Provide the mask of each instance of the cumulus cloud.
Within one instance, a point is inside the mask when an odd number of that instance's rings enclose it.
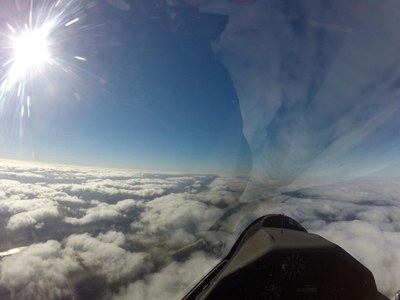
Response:
[[[17,213],[34,210],[37,209],[54,205],[53,201],[52,201],[48,199],[29,199],[21,200],[17,197],[11,197],[10,199],[6,199],[1,201],[0,204],[0,208],[3,213],[8,212],[12,214]]]
[[[27,247],[25,251],[3,258],[0,262],[2,277],[0,284],[0,293],[3,298],[26,298],[32,291],[43,289],[36,298],[50,299],[58,296],[71,300],[84,295],[97,298],[107,294],[111,297],[118,290],[118,297],[124,297],[124,291],[131,289],[130,285],[136,283],[144,289],[147,282],[154,282],[161,289],[165,284],[157,281],[166,279],[170,270],[183,275],[190,271],[190,266],[197,265],[198,273],[185,276],[185,280],[177,276],[166,287],[165,294],[173,297],[183,293],[197,277],[205,273],[221,252],[214,249],[222,249],[224,244],[216,244],[219,240],[228,239],[228,235],[207,232],[222,215],[225,207],[231,205],[238,200],[246,182],[246,178],[232,178],[213,175],[202,175],[162,174],[49,165],[20,165],[16,162],[2,161],[1,168],[7,174],[0,179],[0,225],[3,233],[1,251],[6,251],[22,244]],[[19,268],[13,273],[12,266],[17,261],[33,265],[37,273],[29,273],[25,279],[28,285],[17,284]],[[25,172],[44,175],[34,185],[29,178],[16,175]],[[57,264],[55,277],[41,275],[50,264]],[[46,247],[55,250],[45,257],[47,264],[41,262],[37,257]],[[14,244],[15,232],[18,234],[19,245]],[[25,231],[16,231],[22,228],[30,229]],[[63,268],[68,263],[72,268]],[[16,174],[10,179],[10,173]]]
[[[164,228],[168,229],[168,227],[175,228],[188,228],[190,231],[191,224],[213,222],[222,213],[219,209],[207,206],[207,205],[198,201],[192,201],[185,196],[185,194],[169,194],[169,195],[158,198],[154,200],[150,201],[145,204],[145,210],[142,214],[140,219],[148,231],[153,232],[164,230]],[[208,226],[206,224],[204,228],[205,230]],[[132,225],[136,227],[136,222]]]
[[[242,193],[246,186],[247,182],[247,178],[235,177],[222,177],[222,176],[215,179],[208,185],[208,190],[201,192],[193,194],[193,199],[197,199],[199,201],[207,203],[208,202],[215,206],[220,207],[224,207],[235,204],[243,200]],[[197,187],[201,184],[197,181],[193,187]]]
[[[102,203],[98,201],[91,201],[91,204],[96,206],[90,208],[86,210],[85,215],[81,218],[66,217],[64,220],[65,222],[76,225],[81,225],[88,224],[94,222],[107,220],[111,220],[118,217],[122,217],[124,212],[128,212],[129,209],[133,209],[139,206],[136,200],[129,199],[119,201],[114,205],[108,204],[106,203]]]
[[[5,251],[16,247],[27,246],[25,251],[0,259],[0,295],[4,298],[25,298],[33,291],[38,291],[37,298],[48,299],[60,296],[71,300],[84,294],[88,297],[126,299],[132,294],[142,299],[179,298],[228,251],[236,236],[256,217],[269,213],[284,213],[296,219],[311,232],[315,232],[339,244],[373,271],[379,290],[389,296],[394,293],[400,280],[397,274],[399,260],[398,247],[400,224],[397,217],[400,213],[399,200],[400,191],[395,178],[366,178],[340,183],[299,188],[293,185],[279,191],[251,183],[246,185],[246,178],[215,176],[142,173],[53,166],[48,166],[39,174],[47,174],[46,180],[32,192],[22,179],[4,179],[0,181],[3,188],[0,197],[0,225],[3,233],[1,251]],[[153,189],[160,185],[164,193],[128,198],[122,193],[110,194],[107,189],[114,179],[114,189],[137,191]],[[65,185],[76,186],[96,182],[96,193],[88,192],[83,189],[66,189]],[[23,264],[36,271],[21,274]],[[25,166],[26,172],[35,173],[38,168]],[[13,232],[18,232],[19,244],[15,245]],[[15,229],[29,228],[28,234]],[[2,162],[2,168],[6,169],[8,162]],[[246,186],[246,193],[241,193]],[[110,201],[107,197],[115,197]]]
[[[72,273],[82,271],[82,269],[78,262],[71,258],[63,256],[60,243],[55,241],[48,241],[45,243],[32,245],[20,253],[5,258],[1,261],[0,276],[0,294],[3,299],[55,299],[59,298],[68,299],[75,299],[76,295],[73,287],[68,278]]]
[[[60,216],[57,208],[53,206],[54,207],[50,207],[35,209],[28,212],[24,212],[18,213],[12,216],[8,221],[6,228],[9,229],[14,230],[36,224],[42,220],[46,220],[50,218],[55,218]]]
[[[69,236],[65,241],[64,255],[73,257],[81,263],[85,268],[99,272],[110,282],[116,282],[122,279],[134,279],[147,272],[153,266],[148,257],[148,254],[141,252],[132,253],[120,247],[122,241],[121,236],[117,233],[110,233],[110,232],[97,238],[91,236],[87,234],[73,235]]]
[[[100,241],[106,243],[111,243],[116,245],[121,246],[125,243],[125,236],[122,232],[108,231],[105,233],[100,233],[97,238]]]
[[[218,262],[215,258],[208,256],[201,252],[195,252],[184,263],[176,262],[172,262],[158,272],[148,276],[143,279],[131,284],[121,289],[118,294],[112,298],[116,300],[141,299],[145,300],[148,299],[156,300],[169,299],[178,299],[183,297],[188,290],[188,288],[194,285],[204,274],[204,270],[208,268],[210,269]]]
[[[141,243],[145,241],[156,247],[178,248],[190,243],[198,236],[199,236],[214,224],[216,220],[222,216],[223,211],[220,209],[202,202],[193,200],[190,194],[184,193],[182,194],[171,194],[157,198],[144,204],[143,210],[138,219],[131,223],[131,228],[136,232],[129,238]],[[157,235],[157,245],[151,237]]]
[[[0,296],[4,299],[55,299],[59,298],[68,299],[75,299],[80,295],[76,295],[76,287],[79,283],[75,278],[101,276],[109,283],[117,282],[121,280],[132,280],[141,276],[152,268],[152,264],[146,253],[140,252],[132,253],[120,247],[125,242],[122,233],[110,231],[94,237],[87,234],[71,235],[61,242],[50,240],[44,243],[34,244],[14,255],[4,258],[0,265]],[[105,291],[107,287],[100,287]]]
[[[17,197],[10,197],[12,198],[0,201],[0,208],[3,214],[7,213],[11,215],[7,223],[6,229],[14,230],[25,227],[28,227],[46,219],[60,217],[57,206],[53,201],[46,199],[31,199],[21,200]]]

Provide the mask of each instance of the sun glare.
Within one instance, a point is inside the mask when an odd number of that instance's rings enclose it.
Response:
[[[47,76],[46,72],[50,69],[64,71],[70,74],[72,69],[78,66],[75,59],[73,63],[65,64],[64,59],[68,60],[69,53],[71,59],[76,58],[77,60],[86,61],[86,57],[78,56],[61,46],[70,39],[73,41],[80,36],[80,27],[76,25],[82,22],[80,15],[84,8],[82,1],[78,0],[47,1],[39,1],[29,0],[25,2],[30,2],[30,8],[22,12],[17,6],[15,11],[10,11],[10,17],[0,29],[0,108],[4,103],[6,98],[21,97],[25,97],[32,92],[25,89],[27,86],[34,87],[26,83],[33,83],[32,79],[37,78],[37,76]],[[58,49],[63,49],[62,58]]]
[[[40,68],[40,65],[46,62],[50,62],[50,55],[48,47],[48,41],[47,32],[44,30],[36,29],[36,30],[24,32],[20,35],[14,38],[13,44],[14,56],[14,66],[16,67],[18,75],[23,75],[33,67],[36,68]]]

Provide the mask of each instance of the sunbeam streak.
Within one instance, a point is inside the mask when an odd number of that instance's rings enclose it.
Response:
[[[40,70],[43,63],[50,63],[51,59],[51,54],[48,48],[48,38],[49,32],[46,27],[39,28],[22,32],[21,34],[12,38],[12,48],[13,54],[12,61],[12,65],[9,71],[10,82],[15,82],[24,77],[30,70],[35,69]]]
[[[50,2],[43,2],[38,6],[34,6],[32,1],[28,12],[22,13],[22,19],[17,13],[15,19],[10,18],[6,25],[7,31],[1,33],[2,45],[1,65],[3,66],[3,71],[0,88],[0,96],[13,91],[19,83],[24,82],[37,73],[43,73],[46,67],[61,64],[57,57],[57,53],[53,53],[51,48],[58,43],[55,33],[59,28],[63,28],[66,20],[71,20],[71,13],[76,12],[76,9],[72,10],[70,9],[74,1],[63,1],[64,4],[56,6]],[[72,23],[78,18],[73,18]]]
[[[6,135],[14,143],[18,143],[23,148],[30,148],[26,145],[32,139],[29,128],[40,116],[33,113],[36,109],[31,104],[46,101],[47,95],[56,90],[67,80],[73,81],[76,74],[83,68],[79,65],[85,60],[82,55],[77,58],[76,47],[84,34],[91,30],[85,27],[83,34],[79,25],[84,24],[82,16],[85,12],[85,7],[81,1],[73,0],[52,1],[48,0],[40,1],[27,0],[22,4],[18,1],[4,8],[8,11],[0,20],[0,137],[0,147],[5,147]],[[85,50],[80,49],[79,53],[86,55]]]

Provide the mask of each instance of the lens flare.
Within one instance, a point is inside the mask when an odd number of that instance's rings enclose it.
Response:
[[[41,66],[45,63],[51,63],[51,55],[48,46],[48,31],[44,28],[40,28],[23,32],[18,36],[12,38],[12,45],[13,53],[12,64],[9,75],[12,79],[13,82],[23,78],[28,72],[36,70],[41,71]]]
[[[1,50],[0,57],[0,63],[2,67],[1,74],[0,96],[14,92],[21,83],[25,87],[25,82],[38,73],[43,73],[48,68],[52,66],[65,70],[65,55],[68,55],[68,49],[65,48],[61,49],[62,45],[68,44],[69,40],[79,38],[79,27],[75,26],[82,21],[79,16],[83,11],[84,7],[80,1],[74,0],[51,1],[35,2],[31,0],[30,9],[22,13],[17,10],[11,12],[5,27],[0,33]],[[64,56],[60,57],[60,49]],[[77,55],[70,54],[72,58]]]
[[[19,67],[21,71],[25,71],[32,67],[36,67],[45,62],[50,60],[50,54],[48,48],[47,34],[44,29],[41,29],[22,33],[21,35],[15,38],[13,47],[14,49],[14,57],[15,65]]]
[[[81,0],[45,0],[41,1],[26,0],[22,1],[13,1],[1,11],[0,26],[0,149],[10,148],[10,153],[16,153],[18,147],[22,154],[32,145],[33,130],[30,125],[41,116],[32,113],[31,106],[46,102],[47,97],[53,97],[66,83],[73,87],[78,78],[85,70],[81,64],[85,62],[87,49],[80,43],[92,31],[91,26],[83,23],[90,9]],[[72,95],[64,95],[60,93],[60,98],[68,98]],[[43,110],[37,109],[38,112],[43,113]],[[74,92],[72,87],[71,94]]]

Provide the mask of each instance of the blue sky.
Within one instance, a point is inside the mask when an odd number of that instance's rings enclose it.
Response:
[[[394,1],[357,3],[345,1],[326,2],[256,1],[253,5],[241,6],[225,1],[205,1],[200,11],[229,15],[229,23],[219,40],[211,44],[191,34],[178,36],[172,32],[182,29],[165,26],[143,19],[143,14],[137,10],[122,11],[112,6],[108,1],[93,9],[77,5],[64,11],[65,18],[54,31],[52,49],[61,66],[46,68],[45,72],[30,76],[26,89],[31,101],[31,116],[21,118],[20,111],[25,102],[11,93],[2,96],[2,155],[6,157],[30,159],[33,153],[36,160],[45,161],[125,167],[214,172],[226,172],[253,168],[253,176],[283,185],[307,178],[330,180],[334,178],[352,178],[381,170],[399,163],[398,80],[400,75],[397,70],[399,34],[395,30],[398,4]],[[70,26],[63,25],[75,18],[80,20]],[[190,31],[186,22],[183,31]],[[78,60],[75,56],[84,57],[86,61]]]
[[[209,172],[229,172],[249,169],[251,163],[248,147],[243,135],[239,102],[229,74],[225,67],[215,59],[209,40],[195,34],[176,33],[164,28],[168,23],[145,18],[132,12],[119,11],[105,3],[96,10],[88,10],[82,7],[68,18],[73,20],[86,12],[86,17],[70,26],[58,26],[50,37],[52,54],[60,62],[60,66],[47,66],[44,72],[31,74],[26,82],[26,98],[18,97],[16,88],[3,97],[8,104],[3,106],[2,118],[5,125],[14,131],[10,134],[4,133],[3,152],[6,157],[29,159],[33,156],[36,160],[57,162],[102,165],[120,167],[143,168]],[[27,107],[27,96],[30,96],[30,115],[21,117],[20,110],[23,106]],[[85,60],[75,59],[83,56]]]

